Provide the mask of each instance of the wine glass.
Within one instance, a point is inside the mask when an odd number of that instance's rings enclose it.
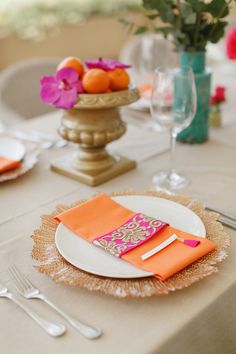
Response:
[[[155,69],[154,74],[151,99],[151,114],[152,118],[157,125],[167,129],[170,135],[170,168],[168,172],[161,172],[153,177],[153,183],[157,189],[168,191],[174,189],[180,189],[186,186],[189,182],[186,177],[176,172],[174,168],[174,160],[176,136],[181,131],[190,125],[196,112],[197,99],[194,75],[191,68],[187,67],[186,68],[167,70]]]

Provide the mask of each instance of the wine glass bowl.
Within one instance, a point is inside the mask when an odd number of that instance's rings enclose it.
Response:
[[[185,187],[188,183],[187,178],[176,173],[174,169],[174,154],[176,137],[178,133],[190,125],[196,112],[196,90],[193,72],[192,72],[191,68],[180,68],[182,69],[167,70],[165,71],[157,69],[154,72],[151,101],[151,115],[154,122],[159,126],[169,131],[170,137],[171,152],[170,169],[168,172],[161,172],[153,177],[153,182],[157,189],[171,190],[172,189],[179,189]]]

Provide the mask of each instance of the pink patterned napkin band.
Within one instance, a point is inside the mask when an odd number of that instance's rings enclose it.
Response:
[[[104,250],[117,257],[120,257],[126,253],[146,242],[158,232],[168,225],[167,223],[161,221],[145,215],[141,213],[137,213],[125,223],[116,229],[108,233],[93,240],[92,242],[94,245],[104,249]]]

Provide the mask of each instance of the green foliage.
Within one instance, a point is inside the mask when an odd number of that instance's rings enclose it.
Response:
[[[236,0],[214,0],[210,1],[198,0],[142,0],[147,17],[150,21],[150,26],[145,26],[137,27],[135,31],[136,35],[150,30],[161,33],[166,37],[171,34],[177,50],[196,51],[204,51],[208,42],[217,43],[223,36],[227,22],[223,20],[229,13],[231,3]],[[162,24],[160,26],[160,19]]]
[[[229,8],[226,1],[224,0],[212,0],[212,2],[208,4],[207,9],[207,11],[211,13],[213,15],[211,16],[222,18],[228,15],[229,13]]]
[[[135,30],[134,34],[141,34],[146,32],[148,28],[147,26],[141,26],[139,27]]]

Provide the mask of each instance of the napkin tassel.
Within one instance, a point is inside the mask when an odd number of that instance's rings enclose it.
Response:
[[[184,244],[190,247],[194,248],[198,246],[200,242],[201,241],[197,240],[184,239],[177,236],[177,239]]]

